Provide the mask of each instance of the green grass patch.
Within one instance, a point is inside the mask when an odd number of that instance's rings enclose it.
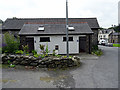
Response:
[[[120,47],[120,44],[113,44],[113,47]]]
[[[9,68],[9,64],[0,64],[0,68]]]

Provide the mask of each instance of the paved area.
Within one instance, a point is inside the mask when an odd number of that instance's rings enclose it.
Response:
[[[98,58],[93,60],[94,59],[89,60],[85,59],[81,60],[82,64],[80,67],[66,70],[48,70],[44,69],[36,70],[15,69],[3,69],[2,72],[2,78],[0,81],[1,84],[2,82],[2,87],[5,88],[57,88],[55,87],[64,88],[117,88],[118,86],[118,48],[114,47],[108,47],[100,46],[104,53],[104,55]]]

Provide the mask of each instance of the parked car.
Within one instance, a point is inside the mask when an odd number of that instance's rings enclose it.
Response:
[[[101,45],[105,45],[107,43],[106,40],[103,39],[99,41],[100,46]]]
[[[113,47],[113,43],[106,43],[105,46]]]

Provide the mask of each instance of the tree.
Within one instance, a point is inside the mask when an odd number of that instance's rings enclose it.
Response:
[[[120,25],[116,26],[114,26],[107,29],[114,29],[116,33],[117,32],[120,32]]]
[[[20,43],[19,37],[15,38],[14,35],[11,34],[7,32],[4,34],[4,38],[6,46],[2,47],[4,53],[5,52],[10,53],[14,53],[15,51],[19,49]]]

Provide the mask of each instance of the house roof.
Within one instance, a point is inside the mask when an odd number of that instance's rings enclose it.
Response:
[[[46,34],[51,35],[65,35],[66,33],[66,25],[64,24],[43,24],[45,25],[41,24],[24,24],[22,28],[19,33],[19,35],[48,35]],[[72,31],[69,31],[69,34],[72,34],[70,35],[75,34],[93,34],[92,30],[91,29],[87,23],[83,23],[79,24],[70,24],[69,26],[75,27],[73,28],[76,30]],[[38,31],[39,26],[40,26],[43,25],[45,29],[46,30],[40,31]]]
[[[41,24],[39,23],[44,24],[65,24],[66,20],[65,18],[8,18],[3,24],[3,29],[21,29],[24,24],[29,23],[38,23]],[[99,28],[99,25],[96,18],[70,18],[68,19],[69,23],[69,24],[78,23],[83,23],[87,22],[91,29],[92,28]]]
[[[115,29],[102,29],[104,30],[100,30],[98,31],[102,33],[100,34],[109,34],[116,31],[113,30]],[[106,33],[106,31],[107,31],[107,32]]]
[[[116,36],[120,35],[120,33],[115,33],[117,32],[111,34],[115,36]]]

